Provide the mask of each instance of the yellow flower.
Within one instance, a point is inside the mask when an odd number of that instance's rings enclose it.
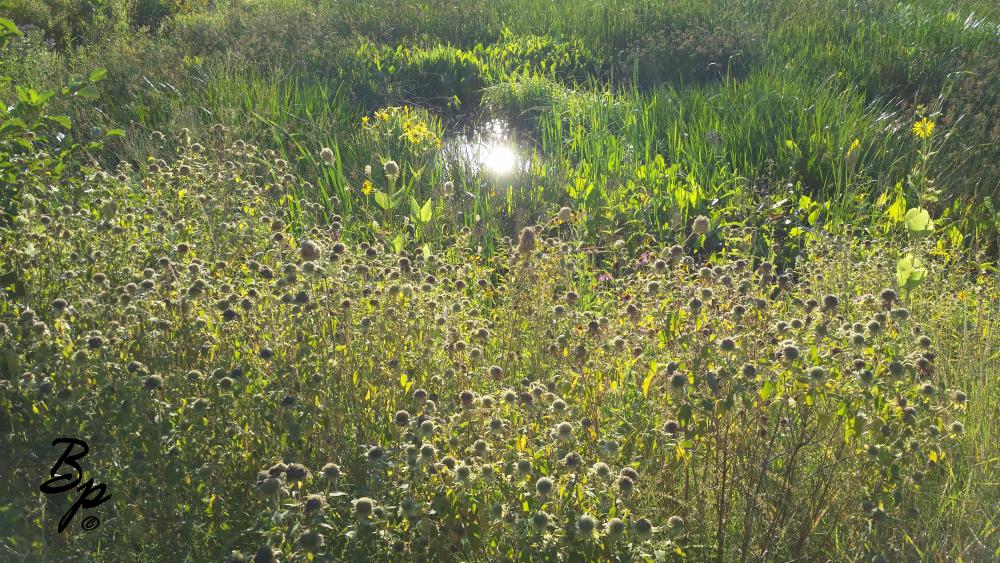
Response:
[[[860,141],[856,138],[855,138],[849,147],[847,154],[849,156],[856,151],[861,147]]]
[[[363,182],[362,191],[364,195],[368,195],[373,189],[373,185],[371,181],[367,179]]]
[[[367,126],[369,123],[369,117],[367,116],[363,116],[361,119],[362,125],[363,125]]]
[[[926,139],[930,137],[936,124],[925,117],[914,123],[912,130],[915,136],[921,139]]]

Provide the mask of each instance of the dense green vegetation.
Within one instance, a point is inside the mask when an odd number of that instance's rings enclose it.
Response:
[[[0,560],[667,560],[987,560],[999,557],[1000,296],[995,268],[1000,231],[1000,13],[992,2],[747,0],[423,1],[400,3],[324,0],[0,0],[0,474]],[[88,440],[87,474],[109,485],[113,500],[87,513],[101,517],[96,530],[55,529],[68,504],[37,489],[59,453],[50,444],[59,435]]]

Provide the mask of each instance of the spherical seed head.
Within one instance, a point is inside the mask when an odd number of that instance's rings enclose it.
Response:
[[[307,531],[299,536],[298,540],[300,545],[308,552],[314,552],[320,548],[324,543],[324,539],[323,535],[315,531]]]
[[[932,342],[931,338],[926,335],[922,335],[917,339],[917,343],[924,348],[928,348],[931,346]]]
[[[317,243],[311,240],[304,240],[300,246],[300,256],[303,261],[311,261],[318,260],[321,256],[321,251]]]
[[[308,469],[304,465],[297,463],[288,464],[285,474],[289,483],[296,483],[304,481],[307,477],[309,473]]]
[[[375,445],[368,449],[366,456],[369,461],[374,462],[378,461],[382,459],[384,455],[384,450],[381,446]]]
[[[934,395],[936,390],[935,386],[930,381],[926,381],[921,384],[921,393],[925,395],[930,396]]]
[[[688,378],[685,374],[679,373],[675,373],[670,376],[669,383],[670,387],[675,390],[679,390],[683,389],[688,382]]]
[[[800,354],[799,348],[792,342],[786,342],[782,348],[782,354],[785,359],[790,361],[794,360],[798,358]]]
[[[533,514],[532,519],[532,525],[538,530],[544,530],[548,527],[549,521],[549,515],[542,511],[538,511]]]
[[[638,472],[632,467],[626,466],[620,471],[620,475],[628,477],[634,482],[638,481],[639,477]]]
[[[667,523],[669,527],[672,531],[677,531],[682,530],[685,526],[685,522],[683,518],[677,515],[674,515],[669,518]]]
[[[627,495],[631,493],[634,489],[634,481],[629,477],[624,475],[620,475],[618,479],[617,484],[620,491],[623,495]]]
[[[144,382],[144,388],[148,390],[155,390],[161,387],[163,380],[160,375],[154,374],[146,378]]]
[[[692,312],[696,312],[701,310],[703,304],[701,300],[697,298],[693,298],[688,302],[688,307]]]
[[[675,420],[668,420],[665,424],[664,428],[668,433],[672,434],[676,434],[679,430],[679,423]]]
[[[303,509],[306,514],[314,514],[323,508],[325,504],[325,501],[322,496],[313,494],[306,497],[303,505]]]
[[[609,477],[611,473],[611,469],[606,463],[602,462],[597,462],[592,466],[591,471],[594,474],[603,479]]]
[[[953,421],[950,426],[951,432],[957,435],[964,433],[964,425],[959,421]]]
[[[472,406],[474,401],[474,395],[472,391],[468,390],[463,390],[460,394],[459,398],[462,406],[468,408]]]
[[[727,352],[735,350],[736,346],[735,341],[731,338],[726,337],[721,340],[719,345],[721,350]]]
[[[956,390],[954,393],[954,400],[960,404],[964,404],[967,400],[967,396],[964,392],[960,390]]]
[[[625,533],[626,529],[625,523],[620,518],[611,518],[606,524],[606,531],[609,536],[613,538],[619,538]]]
[[[258,549],[253,558],[253,563],[276,563],[276,560],[273,549],[269,545],[264,545]]]
[[[535,488],[538,493],[542,495],[548,495],[551,491],[553,487],[553,482],[550,478],[546,477],[540,477],[535,484]]]
[[[484,439],[479,439],[474,442],[473,447],[474,450],[477,455],[482,456],[488,453],[489,449],[489,445]]]
[[[575,471],[582,467],[583,463],[583,458],[579,453],[575,452],[570,452],[562,460],[564,465],[570,470]]]
[[[496,379],[500,378],[503,373],[502,367],[496,365],[492,365],[489,369],[490,376]]]
[[[531,226],[523,228],[519,236],[518,247],[518,252],[522,254],[530,254],[537,247],[536,234],[533,228]]]
[[[569,222],[571,218],[571,208],[563,206],[565,207],[561,207],[557,215],[558,220],[564,223]]]
[[[426,460],[434,458],[436,454],[436,448],[431,444],[426,443],[421,446],[420,451],[420,456]]]
[[[394,177],[398,175],[400,170],[398,164],[393,160],[388,160],[384,165],[384,172],[387,176]]]
[[[646,518],[642,518],[633,522],[633,527],[635,532],[639,538],[644,539],[649,537],[652,533],[653,526],[651,522]]]
[[[822,298],[823,308],[826,310],[831,311],[836,309],[839,305],[840,300],[837,296],[833,295],[826,295]]]
[[[810,380],[817,381],[823,381],[826,377],[826,371],[823,367],[819,366],[812,366],[807,371],[807,375]]]
[[[891,305],[898,300],[898,295],[895,290],[891,289],[885,289],[881,291],[880,296],[881,300],[887,305]]]
[[[556,432],[557,436],[561,439],[567,439],[572,436],[573,430],[571,423],[567,422],[562,422],[556,425]]]
[[[399,426],[405,426],[409,424],[410,416],[409,412],[405,410],[400,410],[395,413],[394,418],[394,423]]]
[[[525,459],[518,459],[517,462],[517,470],[519,474],[526,475],[531,473],[531,462]]]
[[[420,425],[420,431],[422,435],[427,436],[433,435],[435,428],[433,421],[429,420],[424,420]]]
[[[584,514],[579,519],[577,523],[577,529],[580,534],[585,536],[592,535],[597,526],[597,522],[594,517],[588,514]]]
[[[340,478],[342,474],[342,471],[340,466],[334,463],[328,463],[323,466],[322,471],[324,477],[330,480],[336,480]]]
[[[335,156],[334,151],[327,147],[323,147],[320,152],[320,157],[323,162],[328,165],[334,164]]]
[[[275,477],[269,477],[263,480],[257,485],[261,493],[266,496],[272,496],[276,494],[280,491],[281,481]]]
[[[353,501],[352,504],[355,515],[361,518],[365,518],[369,516],[373,513],[375,507],[375,503],[370,497],[361,497]]]
[[[710,220],[705,216],[699,216],[694,219],[692,226],[692,232],[697,235],[703,235],[709,230],[710,226]]]

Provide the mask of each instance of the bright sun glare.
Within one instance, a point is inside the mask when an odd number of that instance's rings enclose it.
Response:
[[[481,161],[483,166],[488,170],[496,174],[505,174],[510,172],[513,168],[516,162],[516,155],[510,147],[501,144],[497,144],[489,147],[484,147],[481,151]]]

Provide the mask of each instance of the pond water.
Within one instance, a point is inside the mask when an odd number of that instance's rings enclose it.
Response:
[[[499,177],[508,176],[517,171],[527,171],[530,165],[530,159],[524,145],[520,143],[511,127],[504,120],[491,120],[476,126],[467,128],[448,136],[444,140],[443,151],[445,155],[446,167],[463,167],[474,173],[481,173]]]

